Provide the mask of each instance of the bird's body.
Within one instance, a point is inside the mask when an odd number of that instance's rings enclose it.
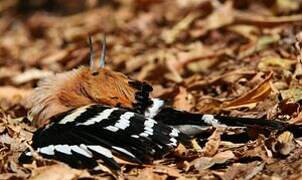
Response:
[[[67,163],[73,167],[81,167],[92,168],[97,165],[96,160],[101,159],[109,166],[116,170],[119,168],[113,157],[115,155],[136,163],[144,163],[149,162],[155,157],[166,153],[177,146],[179,142],[187,143],[188,137],[183,134],[176,129],[168,126],[151,118],[147,118],[140,114],[121,108],[107,106],[96,104],[92,105],[84,106],[68,112],[59,115],[52,118],[51,124],[39,130],[34,134],[32,147],[39,153],[44,156],[60,160]],[[25,162],[32,155],[30,151],[26,151],[20,159]]]
[[[107,165],[113,169],[118,170],[119,166],[113,158],[117,156],[138,163],[145,163],[168,152],[180,143],[187,145],[189,141],[188,133],[180,128],[174,128],[180,125],[216,126],[225,127],[232,126],[264,128],[282,130],[300,128],[278,121],[272,121],[260,119],[224,117],[205,114],[195,114],[176,110],[165,105],[164,101],[150,97],[152,87],[147,83],[133,80],[121,73],[110,70],[103,67],[80,67],[77,69],[50,77],[40,82],[34,93],[26,100],[29,111],[34,123],[39,129],[34,133],[32,147],[40,154],[45,157],[57,159],[67,163],[73,167],[93,168],[97,165],[96,160],[101,159]],[[20,157],[20,162],[25,162],[32,158],[32,151],[26,150]]]

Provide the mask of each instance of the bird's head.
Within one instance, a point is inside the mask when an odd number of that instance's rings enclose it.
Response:
[[[152,87],[146,83],[130,79],[125,75],[119,72],[116,72],[104,67],[105,63],[106,45],[105,40],[103,40],[101,56],[98,60],[95,61],[91,38],[89,38],[90,52],[90,67],[86,67],[82,66],[76,69],[67,72],[61,73],[46,78],[40,81],[34,91],[26,100],[26,105],[29,110],[29,114],[34,123],[37,127],[41,127],[48,123],[50,118],[61,113],[89,104],[101,104],[111,106],[118,106],[126,108],[134,109],[138,111],[142,111],[152,103],[149,97],[149,93],[152,91]]]

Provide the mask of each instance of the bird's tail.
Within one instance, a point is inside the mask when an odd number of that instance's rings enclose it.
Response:
[[[262,118],[249,118],[239,117],[221,116],[217,115],[205,114],[191,113],[183,111],[179,111],[172,108],[164,108],[153,118],[159,121],[161,121],[165,124],[173,126],[178,126],[187,125],[205,127],[213,126],[214,127],[240,127],[253,128],[259,130],[272,131],[270,130],[286,131],[290,131],[297,137],[302,137],[302,125],[297,125],[291,124],[277,120],[270,120]],[[195,130],[191,128],[188,128],[190,131]],[[197,130],[194,134],[198,134]]]

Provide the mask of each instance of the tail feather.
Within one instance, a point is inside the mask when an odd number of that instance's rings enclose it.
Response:
[[[269,120],[261,118],[253,118],[237,117],[221,116],[217,115],[203,114],[191,113],[183,111],[179,111],[172,108],[163,108],[154,118],[155,120],[160,121],[165,124],[173,126],[177,126],[188,125],[206,127],[212,126],[217,127],[239,127],[254,128],[266,130],[273,130],[286,131],[286,130],[290,131],[297,137],[302,137],[302,125],[297,125],[291,124],[277,120]],[[202,132],[204,130],[192,129],[197,131],[193,134],[198,134],[198,132]],[[191,132],[187,132],[186,134]]]

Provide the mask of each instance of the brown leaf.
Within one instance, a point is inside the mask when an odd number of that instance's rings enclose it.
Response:
[[[248,147],[248,149],[245,148],[242,153],[241,157],[249,158],[260,157],[263,161],[267,163],[271,163],[272,161],[272,152],[266,147],[264,139],[266,139],[262,136],[260,136],[255,143],[252,144],[252,146]]]
[[[51,64],[62,61],[63,60],[69,55],[69,51],[71,50],[60,50],[56,52],[55,52],[50,55],[46,57],[41,60],[42,64],[48,65],[46,64]]]
[[[208,157],[214,156],[218,151],[219,146],[221,141],[221,136],[224,130],[223,128],[217,128],[213,133],[208,139],[209,140],[206,144],[203,150],[204,150],[204,155]]]
[[[258,65],[258,68],[262,71],[268,71],[272,69],[272,67],[280,67],[282,69],[286,70],[290,70],[296,62],[295,60],[287,59],[278,57],[270,56],[266,56],[268,57],[263,57]]]
[[[48,180],[50,179],[55,180],[59,180],[63,179],[68,180],[76,179],[90,176],[88,172],[85,170],[79,170],[71,168],[68,166],[62,163],[54,165],[41,167],[33,170],[31,180]]]
[[[295,103],[300,101],[301,99],[302,101],[302,88],[289,88],[291,89],[283,90],[280,91],[282,99],[286,100],[290,100],[291,102],[295,102]]]
[[[5,99],[9,101],[21,100],[27,96],[31,93],[31,90],[29,90],[17,88],[10,86],[4,86],[0,87],[0,99]]]
[[[10,78],[14,76],[19,74],[20,73],[19,70],[13,67],[1,67],[0,70],[0,79],[6,78]]]
[[[295,147],[294,138],[293,134],[291,132],[287,131],[278,136],[276,144],[273,147],[273,151],[274,151],[283,155],[287,155],[291,152],[292,152]]]
[[[152,168],[145,168],[137,177],[129,176],[128,175],[127,179],[132,180],[142,180],[140,179],[147,180],[163,180],[167,178],[167,175],[161,175],[154,173]]]
[[[248,24],[259,25],[268,27],[275,26],[287,23],[302,22],[302,15],[300,14],[296,14],[288,16],[280,16],[276,17],[272,16],[268,16],[258,15],[257,13],[253,13],[240,11],[235,11],[235,22],[240,23]]]
[[[153,85],[152,88],[153,86],[153,91],[151,92],[151,96],[154,97],[158,97],[164,99],[168,99],[172,97],[176,93],[177,89],[177,88],[170,87],[166,88],[161,85]]]
[[[177,38],[180,33],[188,28],[189,26],[200,14],[196,12],[192,12],[194,13],[191,13],[178,22],[173,28],[165,31],[163,31],[162,35],[162,39],[168,44],[170,44],[174,42]]]
[[[195,105],[195,100],[193,96],[183,87],[179,87],[179,92],[177,96],[175,96],[174,100],[173,107],[177,109],[187,111],[191,111],[192,109]]]
[[[221,178],[224,180],[230,180],[238,178],[241,179],[250,179],[252,178],[261,171],[262,171],[264,167],[264,163],[262,163],[255,161],[257,162],[254,162],[246,164],[234,164],[230,167],[228,168],[226,172]]]
[[[256,71],[244,68],[242,69],[234,70],[224,74],[217,76],[213,77],[209,77],[208,79],[199,80],[192,83],[188,85],[189,89],[192,90],[196,89],[213,84],[217,84],[223,82],[232,83],[236,81],[241,78],[246,77],[252,76],[256,74]]]
[[[203,157],[196,159],[190,163],[192,167],[193,165],[194,167],[194,168],[200,171],[206,169],[210,168],[211,167],[216,164],[222,164],[229,160],[236,158],[232,151],[223,151],[225,152],[221,152],[212,157]]]
[[[181,175],[179,171],[180,170],[175,169],[177,168],[173,168],[166,166],[156,165],[153,170],[153,172],[162,174],[166,174],[171,177],[180,177]]]
[[[192,35],[195,37],[201,36],[205,34],[210,30],[212,30],[217,29],[232,23],[234,20],[234,14],[233,5],[232,1],[227,1],[222,5],[217,7],[212,14],[209,15],[205,20],[203,19],[197,22],[196,23],[199,28],[201,28],[201,30],[199,29],[195,31],[192,32]]]
[[[235,109],[241,107],[249,107],[254,106],[257,102],[262,101],[269,95],[271,91],[271,87],[270,83],[272,76],[273,73],[271,72],[266,78],[266,79],[256,86],[256,87],[240,97],[234,100],[228,102],[224,102],[222,106],[225,109]]]
[[[31,69],[17,75],[12,78],[13,83],[17,85],[21,84],[34,80],[38,80],[54,74],[54,73],[50,71],[34,69]]]

